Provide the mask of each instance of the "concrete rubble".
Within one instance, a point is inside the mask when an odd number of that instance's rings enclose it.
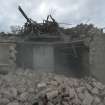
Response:
[[[95,79],[90,77],[81,79],[76,78],[72,78],[66,77],[62,75],[59,75],[51,73],[41,73],[30,71],[29,70],[23,71],[17,70],[16,72],[10,73],[6,75],[0,75],[0,105],[105,105],[105,85],[104,85]]]

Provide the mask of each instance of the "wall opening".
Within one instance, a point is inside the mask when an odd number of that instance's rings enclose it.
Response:
[[[55,54],[54,52],[55,56],[55,72],[58,73],[63,74],[69,76],[78,77],[82,77],[89,74],[89,52],[88,48],[84,47],[85,46],[79,47],[75,47],[75,51],[72,47],[67,47],[57,46],[59,47],[55,47]]]

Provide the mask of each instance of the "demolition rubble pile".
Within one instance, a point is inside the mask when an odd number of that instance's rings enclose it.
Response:
[[[66,35],[70,35],[71,39],[71,41],[75,40],[75,41],[79,39],[80,40],[84,40],[84,46],[85,44],[88,48],[89,47],[91,42],[92,42],[94,37],[104,36],[104,34],[103,30],[96,27],[92,24],[86,24],[80,23],[82,24],[78,24],[77,26],[70,28],[64,30],[64,32]]]
[[[11,73],[10,73],[4,76],[5,75],[0,75],[0,105],[105,105],[105,85],[104,85],[96,80],[97,79],[90,78],[80,79],[72,78],[68,78],[63,76],[50,73],[39,73],[28,71],[17,71],[19,72]]]

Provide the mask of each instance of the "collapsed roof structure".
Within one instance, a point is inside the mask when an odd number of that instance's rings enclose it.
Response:
[[[29,18],[28,17],[25,13],[20,6],[18,8],[21,13],[27,21],[24,26],[22,32],[27,33],[35,33],[37,35],[44,33],[53,33],[58,31],[58,27],[59,27],[57,22],[55,20],[51,15],[48,15],[46,20],[43,20],[43,23],[38,23],[35,21]]]

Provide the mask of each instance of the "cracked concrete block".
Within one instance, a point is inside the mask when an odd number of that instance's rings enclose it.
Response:
[[[94,105],[96,105],[101,103],[101,99],[97,96],[98,97],[94,97],[94,103],[93,101]]]
[[[101,90],[105,88],[105,87],[102,83],[98,82],[94,82],[94,86],[99,89],[101,89]]]
[[[17,102],[9,102],[11,103],[7,104],[8,105],[21,105]]]
[[[99,91],[96,87],[91,90],[93,94],[99,94]]]
[[[46,83],[39,83],[37,86],[37,88],[45,88],[46,87]]]
[[[58,91],[57,90],[53,90],[50,92],[46,93],[47,98],[50,99],[51,99],[58,96]]]
[[[28,95],[30,95],[26,92],[25,92],[21,94],[19,98],[19,100],[23,102],[28,100]]]
[[[85,93],[85,97],[83,101],[83,105],[91,105],[93,101],[93,96],[89,93],[86,91]]]
[[[0,98],[0,105],[5,105],[9,103],[10,102],[9,99],[5,98]]]

